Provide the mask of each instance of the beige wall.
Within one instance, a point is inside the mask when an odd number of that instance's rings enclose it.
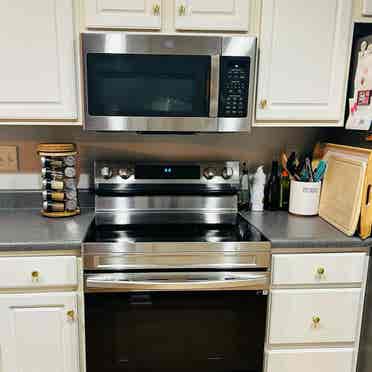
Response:
[[[0,130],[0,145],[17,145],[19,156],[19,173],[36,173],[40,171],[39,161],[36,151],[37,144],[43,142],[74,142],[78,144],[82,162],[82,172],[89,173],[93,159],[107,159],[118,158],[140,160],[182,160],[199,159],[248,160],[251,167],[262,163],[269,164],[274,156],[278,155],[281,150],[288,146],[297,146],[299,150],[310,149],[316,141],[325,137],[327,133],[326,129],[316,128],[254,128],[251,134],[225,134],[215,135],[211,134],[191,135],[145,135],[114,133],[95,133],[85,132],[80,128],[64,126],[32,127],[22,126],[18,127],[2,126]]]

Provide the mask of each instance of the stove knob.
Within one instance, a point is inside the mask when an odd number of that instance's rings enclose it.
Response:
[[[225,179],[230,179],[233,175],[233,169],[230,167],[224,167],[222,173],[222,177]]]
[[[101,170],[101,175],[106,179],[108,179],[112,177],[113,173],[112,169],[109,167],[103,167]]]
[[[126,180],[127,179],[132,175],[132,170],[129,168],[121,168],[123,169],[119,169],[118,173],[121,178]]]
[[[203,173],[205,178],[209,180],[216,176],[216,170],[213,168],[206,168]]]

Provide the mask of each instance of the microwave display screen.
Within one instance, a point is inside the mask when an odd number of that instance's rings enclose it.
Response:
[[[87,58],[88,102],[88,111],[91,116],[105,116],[174,117],[209,117],[211,56],[156,55],[88,53]]]

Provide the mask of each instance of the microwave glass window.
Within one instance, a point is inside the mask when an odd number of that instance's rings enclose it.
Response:
[[[87,54],[88,102],[88,111],[91,116],[143,116],[166,117],[179,117],[186,116],[205,117],[209,116],[211,57],[207,56],[173,56],[114,54],[95,54]]]

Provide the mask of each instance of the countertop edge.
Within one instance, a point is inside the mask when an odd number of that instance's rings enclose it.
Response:
[[[295,253],[318,252],[369,252],[372,245],[372,238],[363,240],[358,237],[348,237],[331,225],[318,217],[312,217],[308,220],[282,212],[260,212],[242,211],[238,213],[247,221],[263,234],[271,242],[271,248],[273,253]],[[294,227],[303,228],[302,235],[306,235],[302,240],[298,233],[293,234]],[[304,234],[303,225],[309,223],[309,234]],[[293,237],[287,238],[284,236],[292,234]],[[316,230],[320,228],[320,232],[317,236]],[[329,230],[329,237],[326,235]],[[278,225],[273,228],[273,224]],[[335,236],[334,240],[331,235]]]

